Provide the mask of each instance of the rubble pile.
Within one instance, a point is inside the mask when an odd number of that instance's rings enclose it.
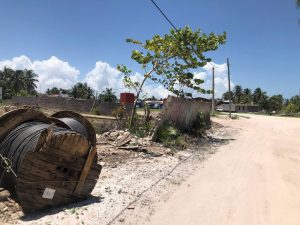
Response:
[[[10,198],[10,193],[6,190],[2,188],[0,188],[0,216],[1,214],[0,220],[0,224],[10,224],[12,221],[17,219],[22,215],[21,210],[19,206],[15,201]]]
[[[114,130],[112,131],[106,132],[101,135],[97,135],[97,138],[100,142],[104,140],[104,141],[109,142],[109,144],[117,146],[121,146],[122,143],[120,142],[124,141],[127,142],[122,145],[122,146],[126,146],[124,145],[131,146],[144,146],[144,147],[153,145],[155,143],[153,142],[152,142],[150,137],[142,138],[140,138],[134,135],[130,134],[130,132],[122,130]]]
[[[97,135],[97,142],[98,146],[101,145],[108,145],[108,147],[111,151],[115,152],[114,154],[123,150],[133,152],[139,152],[147,154],[149,156],[154,157],[158,157],[164,155],[169,154],[173,151],[170,150],[172,149],[166,148],[162,145],[151,140],[151,137],[149,137],[141,138],[135,135],[131,134],[127,131],[121,130],[111,130],[113,131],[106,132],[100,135]]]

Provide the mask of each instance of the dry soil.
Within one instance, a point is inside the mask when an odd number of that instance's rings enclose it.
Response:
[[[225,146],[220,147],[219,152],[202,164],[200,168],[176,190],[168,200],[161,203],[155,210],[154,214],[147,223],[157,225],[162,224],[217,225],[300,225],[300,219],[300,120],[295,118],[288,118],[252,115],[249,119],[231,120],[219,120],[223,125],[229,124],[236,128],[240,128],[240,132],[234,137],[236,140]]]

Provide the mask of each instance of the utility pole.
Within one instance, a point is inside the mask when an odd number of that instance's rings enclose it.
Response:
[[[212,115],[215,115],[215,69],[213,66],[212,71]]]
[[[229,58],[227,58],[227,62],[228,76],[228,81],[229,95],[229,116],[231,119],[231,98],[232,100],[231,92],[230,77],[230,69]]]

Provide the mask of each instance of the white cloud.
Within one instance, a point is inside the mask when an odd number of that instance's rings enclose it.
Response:
[[[59,88],[63,88],[68,89],[77,82],[79,82],[80,71],[66,62],[54,56],[45,60],[37,60],[32,62],[27,56],[22,55],[9,60],[0,61],[0,69],[4,69],[4,66],[14,69],[31,69],[39,75],[38,90],[43,92],[48,88],[55,86]],[[118,95],[122,92],[134,92],[125,88],[123,82],[123,76],[116,68],[112,67],[106,62],[98,61],[90,72],[88,72],[82,81],[88,83],[93,89],[99,93],[108,88],[112,88]],[[201,87],[205,89],[211,89],[212,85],[212,67],[215,67],[215,88],[216,97],[221,97],[223,93],[227,91],[228,87],[227,70],[226,64],[217,64],[212,62],[203,67],[203,71],[199,71],[195,72],[195,78],[202,79],[206,82]],[[145,83],[141,96],[154,96],[158,98],[164,98],[172,94],[161,85],[155,84],[151,81]],[[132,80],[141,82],[143,80],[143,76],[136,72],[132,77]],[[210,95],[202,95],[195,92],[192,94],[196,97],[199,96],[210,97]],[[235,85],[231,82],[232,88]]]
[[[37,60],[32,62],[27,56],[21,55],[23,56],[16,57],[11,60],[0,61],[0,69],[3,69],[5,66],[14,69],[32,69],[35,73],[39,75],[38,80],[37,87],[38,85],[38,91],[44,92],[47,88],[51,88],[55,86],[59,88],[65,88],[65,89],[69,88],[78,81],[78,77],[80,73],[75,67],[70,66],[68,62],[63,61],[54,56],[46,60],[41,61]]]
[[[112,88],[114,92],[118,95],[122,92],[133,92],[133,90],[126,89],[123,83],[123,76],[117,69],[112,67],[108,63],[98,61],[93,69],[89,72],[87,74],[83,81],[88,83],[89,87],[90,86],[99,93],[105,90],[105,88]],[[143,91],[140,96],[142,97],[145,96],[155,96],[159,98],[163,98],[167,96],[169,92],[161,85],[150,85],[146,83],[144,86]],[[136,73],[131,76],[132,81],[142,82],[143,77],[140,73]]]
[[[228,91],[228,81],[227,70],[227,66],[224,62],[224,64],[219,64],[212,62],[201,68],[205,71],[199,71],[194,73],[195,78],[204,80],[204,82],[201,86],[202,89],[208,90],[212,90],[212,69],[214,66],[215,70],[215,97],[217,98],[221,98],[223,94],[227,91]],[[193,93],[193,97],[202,97],[211,98],[211,94],[201,94],[196,91],[185,89],[185,91]],[[231,80],[231,87],[234,87],[234,84]]]
[[[112,67],[107,63],[99,61],[95,63],[95,67],[89,72],[87,74],[83,81],[88,83],[93,89],[99,92],[105,90],[105,88],[110,88],[117,89],[122,88],[121,82],[120,82],[122,77],[121,73],[116,69]]]
[[[195,78],[204,80],[205,79],[207,78],[208,74],[205,72],[196,72],[194,75]]]
[[[12,60],[8,60],[0,61],[0,69],[2,69],[6,66],[7,67],[15,70],[18,69],[27,69],[31,68],[32,64],[31,60],[27,57],[23,55],[22,55],[18,57],[14,57]]]
[[[204,77],[205,83],[203,84],[203,88],[212,90],[212,69],[214,66],[215,70],[215,97],[217,98],[221,98],[224,92],[228,91],[228,82],[227,67],[226,63],[221,64],[217,64],[217,63],[212,62],[210,63],[209,63],[205,66],[203,68],[205,71],[206,77]],[[233,88],[235,86],[233,82],[231,80],[231,87]],[[210,97],[210,95],[205,95],[206,97]]]

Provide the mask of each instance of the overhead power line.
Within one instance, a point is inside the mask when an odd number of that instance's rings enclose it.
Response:
[[[174,24],[172,22],[162,10],[155,2],[154,0],[150,0],[153,4],[163,16],[174,29],[178,32],[178,30]],[[208,62],[206,63],[209,63],[211,66],[222,69],[225,67],[216,66],[218,65],[213,65],[212,63]]]
[[[155,0],[150,0],[153,4],[159,11],[164,17],[173,28],[177,31],[178,31],[176,27],[166,15],[162,10],[154,1]]]
[[[226,67],[226,65],[224,65],[220,66],[212,64],[211,62],[206,62],[208,63],[212,66],[220,69],[225,69]]]

